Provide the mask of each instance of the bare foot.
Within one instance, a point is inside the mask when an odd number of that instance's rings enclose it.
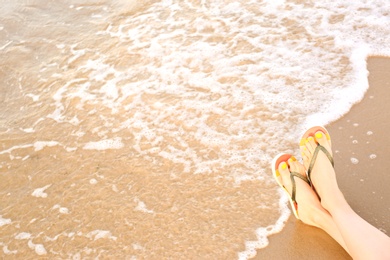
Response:
[[[346,245],[340,233],[331,216],[327,210],[323,208],[316,193],[306,181],[306,168],[294,158],[287,154],[284,154],[274,159],[273,166],[275,170],[274,175],[280,185],[282,185],[289,194],[290,198],[294,196],[291,195],[294,194],[296,204],[291,206],[298,210],[294,213],[300,220],[306,224],[320,228],[327,232],[331,236],[348,252]],[[293,183],[295,183],[295,190],[294,192]]]
[[[296,208],[300,219],[306,224],[322,228],[323,216],[324,214],[328,214],[325,209],[321,205],[319,200],[316,194],[310,186],[310,185],[300,178],[295,176],[294,178],[295,184],[295,194]],[[306,178],[305,167],[300,163],[292,156],[287,162],[281,162],[278,166],[278,170],[280,174],[279,180],[282,185],[286,188],[291,197],[293,193],[293,188],[292,181],[290,173],[294,172],[301,175],[302,177]]]
[[[322,206],[330,212],[333,205],[337,205],[337,201],[342,195],[337,183],[336,176],[332,162],[332,154],[330,140],[328,140],[325,133],[321,131],[317,131],[314,136],[310,136],[305,140],[301,140],[300,147],[304,163],[306,169],[311,169],[310,175],[310,179],[313,186],[320,198]],[[314,161],[312,159],[315,155],[317,146],[323,147],[318,152],[317,156]],[[326,153],[323,148],[329,153],[329,157]]]

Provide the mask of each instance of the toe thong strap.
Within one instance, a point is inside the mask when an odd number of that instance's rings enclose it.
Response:
[[[291,198],[295,205],[296,203],[295,197],[296,195],[296,183],[294,177],[297,177],[301,179],[310,185],[309,181],[306,177],[299,173],[295,172],[291,172],[290,175],[292,186],[292,191]]]
[[[312,170],[316,161],[319,151],[321,151],[327,156],[333,167],[334,167],[334,161],[332,156],[324,146],[320,145],[318,145],[315,149],[312,159],[311,159],[309,167],[307,173],[308,171],[308,177],[309,181],[311,181],[310,176]]]

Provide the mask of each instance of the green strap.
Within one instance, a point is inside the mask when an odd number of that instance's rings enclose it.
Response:
[[[291,198],[295,205],[296,203],[295,199],[296,195],[296,183],[294,177],[297,177],[301,179],[310,185],[310,183],[308,179],[304,176],[303,175],[296,172],[290,172],[290,176],[292,185],[292,193]]]
[[[308,179],[310,182],[311,184],[311,177],[310,179],[311,172],[313,168],[317,158],[319,151],[321,151],[327,156],[333,167],[334,167],[334,161],[332,156],[324,146],[318,145],[315,150],[308,169]]]

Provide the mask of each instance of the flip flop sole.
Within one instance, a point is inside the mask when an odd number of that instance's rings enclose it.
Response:
[[[296,218],[299,219],[298,213],[293,202],[290,194],[281,182],[280,178],[281,178],[278,168],[279,164],[283,162],[287,162],[290,157],[292,157],[292,155],[291,154],[281,153],[274,157],[274,158],[272,161],[272,172],[275,179],[278,184],[284,191],[287,195],[288,196],[292,211]]]
[[[330,147],[332,146],[331,141],[330,135],[326,128],[322,126],[314,126],[310,128],[302,135],[302,137],[300,141],[300,145],[301,147],[303,143],[308,137],[312,136],[315,140],[315,134],[318,130],[324,133],[330,145]],[[310,184],[314,189],[316,193],[317,193],[314,186],[311,181],[311,170],[317,158],[317,149],[321,146],[320,144],[318,148],[317,146],[313,159],[312,157],[311,160],[308,170],[307,168],[307,173]],[[327,156],[332,164],[333,166],[334,164],[333,158],[332,156],[324,147],[320,147],[326,150],[322,150]]]

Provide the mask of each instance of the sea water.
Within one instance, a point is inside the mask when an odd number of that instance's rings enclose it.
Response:
[[[346,114],[353,104],[361,100],[368,87],[366,61],[369,55],[390,55],[390,6],[387,0],[363,1],[190,0],[122,1],[95,0],[53,1],[30,0],[26,1],[2,1],[0,13],[0,254],[9,257],[31,259],[41,255],[51,258],[182,259],[248,259],[268,244],[267,235],[281,231],[290,213],[287,202],[271,175],[270,162],[275,155],[281,152],[297,153],[299,137],[306,127],[315,124],[324,125]]]

